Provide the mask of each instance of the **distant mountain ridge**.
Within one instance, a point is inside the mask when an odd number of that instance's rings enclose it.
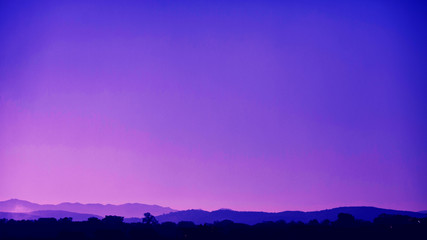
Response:
[[[311,220],[316,219],[321,222],[327,219],[331,221],[336,221],[338,213],[347,213],[353,215],[357,219],[368,221],[372,221],[381,214],[404,215],[420,218],[426,217],[426,214],[415,212],[394,210],[371,207],[341,207],[325,210],[308,212],[296,211],[287,211],[275,213],[261,212],[242,212],[230,210],[219,210],[210,212],[201,210],[194,210],[178,211],[162,215],[155,217],[161,222],[169,222],[192,221],[197,224],[212,223],[216,221],[229,220],[237,223],[254,224],[267,221],[276,221],[283,220],[287,222],[296,221],[294,222],[300,221],[306,223]]]
[[[106,204],[107,205],[99,204],[92,204],[70,203],[61,203],[56,205],[52,204],[38,204],[27,201],[15,199],[11,199],[6,201],[0,201],[0,212],[19,213],[29,213],[37,211],[53,210],[54,211],[65,211],[75,213],[97,215],[103,217],[106,215],[115,215],[122,216],[127,218],[138,217],[138,218],[143,217],[143,213],[149,212],[154,215],[159,215],[177,211],[168,207],[163,207],[156,205],[151,205],[136,203],[130,203],[118,205]]]

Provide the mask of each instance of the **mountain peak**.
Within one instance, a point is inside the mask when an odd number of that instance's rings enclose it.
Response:
[[[30,202],[25,200],[15,199],[17,198],[13,198],[11,199],[3,201],[0,201],[0,203],[2,202],[17,203],[32,203]]]

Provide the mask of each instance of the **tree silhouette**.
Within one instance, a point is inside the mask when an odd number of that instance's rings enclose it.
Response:
[[[64,217],[66,218],[61,218],[57,221],[60,223],[71,223],[72,222],[72,218],[70,217]]]
[[[108,224],[122,224],[124,219],[124,217],[118,216],[114,216],[108,215],[103,219],[102,220],[102,221]]]
[[[158,222],[156,218],[148,212],[144,214],[145,217],[143,218],[142,223],[144,224],[153,225],[158,224]]]
[[[355,218],[353,215],[345,213],[340,213],[339,212],[337,221],[333,222],[338,226],[351,226],[355,224],[356,223]]]
[[[314,220],[310,220],[308,224],[311,225],[319,225],[320,224],[318,220],[316,219],[312,219]]]
[[[88,223],[100,223],[101,221],[101,220],[95,217],[91,217],[89,218],[88,219]]]

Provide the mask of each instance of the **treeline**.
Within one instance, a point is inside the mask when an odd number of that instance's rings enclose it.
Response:
[[[103,219],[91,218],[83,222],[73,222],[71,218],[63,218],[58,220],[54,218],[42,218],[38,220],[23,220],[19,221],[0,219],[0,239],[147,239],[158,240],[193,239],[213,240],[258,239],[336,239],[427,239],[427,218],[415,218],[407,216],[381,214],[373,222],[358,220],[351,215],[342,213],[338,215],[338,219],[332,222],[327,220],[320,222],[313,220],[308,223],[279,221],[275,222],[265,222],[253,225],[241,224],[226,220],[210,224],[196,225],[192,222],[179,222],[178,224],[171,222],[160,223],[148,212],[141,223],[123,223],[123,217],[113,216],[107,216]]]

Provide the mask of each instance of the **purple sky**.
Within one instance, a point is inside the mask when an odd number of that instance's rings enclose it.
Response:
[[[79,202],[121,203],[137,202],[167,206],[177,209],[200,208],[210,210],[221,208],[270,211],[297,210],[313,210],[352,205],[365,205],[406,210],[427,210],[427,17],[425,4],[403,1],[314,2],[220,1],[216,3],[181,1],[164,2],[152,1],[121,1],[92,3],[59,1],[0,1],[0,200],[18,198],[40,203]]]

